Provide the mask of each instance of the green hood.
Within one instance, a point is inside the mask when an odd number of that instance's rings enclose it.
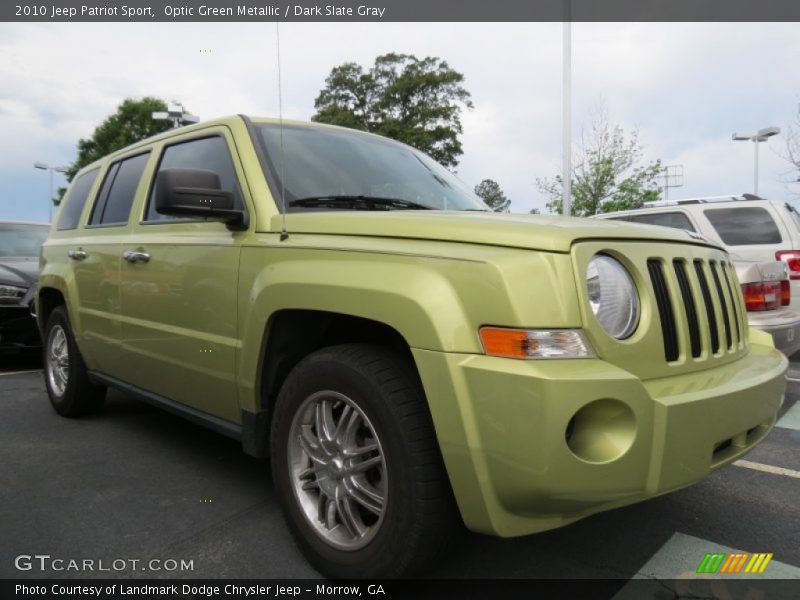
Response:
[[[693,238],[686,231],[664,227],[584,218],[485,212],[464,212],[395,210],[391,211],[330,211],[291,213],[286,216],[288,233],[307,233],[450,241],[569,253],[572,243],[582,240],[612,239],[674,242],[714,246],[707,241]],[[271,231],[280,231],[280,215],[272,218]]]

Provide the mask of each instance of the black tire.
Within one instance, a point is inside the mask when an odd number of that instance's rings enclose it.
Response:
[[[59,306],[52,311],[45,327],[43,353],[44,379],[50,401],[56,412],[65,417],[77,417],[97,410],[103,405],[107,387],[93,384],[89,379],[86,367],[74,338],[65,307]],[[61,348],[60,339],[61,334],[67,351],[66,359],[59,362],[56,357],[56,347]],[[57,370],[66,374],[66,382],[59,376]]]
[[[363,344],[348,344],[322,349],[303,359],[290,373],[277,399],[271,425],[271,463],[275,488],[291,530],[304,555],[319,572],[330,578],[396,578],[417,575],[433,566],[445,550],[460,521],[444,467],[424,394],[418,379],[408,362],[382,347]],[[379,474],[372,473],[376,488],[386,495],[380,520],[356,501],[350,505],[359,511],[360,525],[378,519],[371,527],[369,537],[356,538],[362,546],[342,549],[326,538],[337,526],[327,527],[320,517],[314,526],[307,510],[314,511],[313,491],[296,490],[294,480],[304,480],[295,473],[304,469],[298,462],[308,459],[305,448],[298,453],[290,440],[303,436],[289,436],[299,419],[310,415],[317,397],[338,409],[340,422],[353,422],[357,407],[365,417],[358,431],[366,448],[373,438],[369,434],[374,431],[379,454],[383,457]],[[323,502],[322,486],[316,481],[326,481],[325,476],[316,472],[308,478],[316,483],[316,502]],[[350,413],[343,413],[346,400],[325,400],[330,391],[352,401]],[[336,517],[344,537],[344,510],[339,510]],[[298,495],[304,495],[308,508],[303,507]],[[320,503],[319,514],[328,513]],[[353,477],[346,469],[342,478]],[[326,480],[336,480],[336,474]]]

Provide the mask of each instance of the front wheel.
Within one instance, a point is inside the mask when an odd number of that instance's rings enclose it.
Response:
[[[358,343],[322,349],[301,361],[290,374],[279,395],[272,420],[271,445],[272,472],[276,488],[293,533],[306,558],[324,575],[335,578],[368,578],[409,576],[431,567],[445,548],[456,521],[456,509],[443,467],[428,409],[418,380],[406,362],[382,348]]]

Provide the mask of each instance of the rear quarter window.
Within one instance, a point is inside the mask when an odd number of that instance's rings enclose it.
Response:
[[[99,172],[98,168],[79,176],[72,185],[66,197],[58,219],[57,230],[71,230],[77,228],[84,207],[90,192]]]
[[[777,226],[771,215],[765,208],[757,207],[737,207],[733,208],[705,209],[704,214],[719,235],[724,244],[732,246],[778,244],[782,242],[782,238]]]
[[[109,168],[93,209],[90,225],[123,225],[128,222],[130,212],[139,183],[149,157],[149,152],[124,159],[115,163]]]

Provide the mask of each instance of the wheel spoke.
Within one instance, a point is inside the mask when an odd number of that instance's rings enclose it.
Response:
[[[383,459],[380,455],[378,455],[373,457],[356,464],[351,467],[351,471],[355,473],[361,473],[366,471],[373,467],[381,464]]]
[[[361,537],[363,530],[363,526],[359,524],[360,517],[358,517],[351,502],[350,495],[346,493],[337,498],[336,504],[341,522],[353,538]]]
[[[327,460],[327,457],[324,449],[317,439],[315,439],[310,427],[311,426],[303,426],[302,430],[298,438],[300,444],[303,450],[310,460],[317,464],[326,464]]]
[[[333,416],[333,408],[330,402],[323,400],[316,404],[315,419],[315,424],[318,438],[323,442],[333,440],[336,425]]]
[[[326,527],[330,530],[334,529],[338,525],[336,520],[337,510],[336,504],[334,500],[326,496],[326,501],[325,520],[324,522]]]
[[[362,419],[358,412],[353,412],[350,418],[342,435],[341,442],[343,446],[348,447],[355,446],[356,434],[361,424]]]
[[[379,450],[377,443],[370,443],[370,444],[345,448],[344,451],[345,456],[350,457],[356,457],[364,455],[369,453],[374,452]]]
[[[346,488],[350,497],[368,510],[379,516],[382,512],[385,500],[384,496],[368,483],[356,477],[350,477]]]
[[[351,405],[345,404],[341,413],[339,419],[333,438],[338,443],[342,444],[344,440],[344,436],[347,428],[347,424],[353,411]]]

